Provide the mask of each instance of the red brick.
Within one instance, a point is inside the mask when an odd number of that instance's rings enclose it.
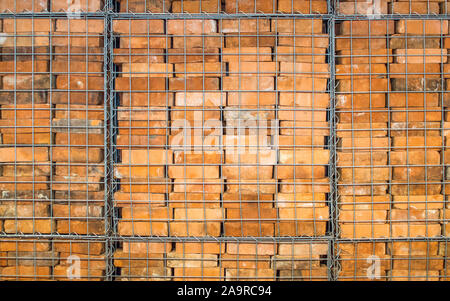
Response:
[[[351,50],[374,49],[384,49],[389,48],[387,45],[387,39],[379,37],[380,38],[374,37],[369,38],[365,37],[355,36],[350,36],[336,36],[336,50],[353,49]],[[395,47],[390,47],[391,49]]]
[[[67,76],[63,75],[59,75],[56,79],[56,85],[57,89],[83,90],[103,90],[104,86],[104,78],[100,77],[88,76],[86,80],[86,76],[72,76],[74,75]]]

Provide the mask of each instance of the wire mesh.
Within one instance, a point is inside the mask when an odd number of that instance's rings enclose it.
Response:
[[[449,31],[446,1],[351,2],[347,1],[206,1],[160,0],[96,1],[15,1],[0,2],[0,88],[1,175],[0,180],[0,280],[447,280],[448,209],[447,188],[448,68]]]

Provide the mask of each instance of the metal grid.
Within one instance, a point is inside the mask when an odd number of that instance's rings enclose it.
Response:
[[[93,12],[99,1],[89,1],[88,9],[61,8],[36,11],[33,7],[21,9],[18,0],[0,13],[10,28],[5,41],[13,46],[1,56],[0,64],[14,68],[2,72],[2,119],[2,148],[24,149],[24,153],[2,151],[2,183],[15,192],[2,193],[0,223],[0,280],[252,280],[447,280],[448,204],[446,193],[447,65],[448,33],[444,30],[446,2],[441,3],[441,15],[434,14],[434,3],[427,3],[429,15],[423,17],[413,10],[399,16],[387,13],[380,21],[378,13],[345,15],[329,0],[327,12],[319,1],[280,1],[261,9],[268,1],[223,1],[154,1],[133,1],[134,9],[112,0]],[[61,161],[53,154],[59,148],[80,148],[73,156],[82,156],[100,148],[103,155],[101,162],[74,162],[71,154]],[[71,80],[62,89],[57,83],[67,75],[68,79],[101,77],[102,88],[77,90]],[[358,118],[373,118],[387,118],[385,127],[366,127]],[[406,121],[428,117],[434,119],[420,126],[397,127],[400,118]],[[306,115],[325,119],[325,125],[295,124]],[[305,155],[313,149],[326,153],[321,164]],[[384,198],[374,192],[384,185],[371,180],[387,176]],[[425,78],[426,90],[412,91],[409,85],[418,85],[417,78]],[[92,32],[83,30],[85,23],[102,21]],[[380,165],[373,158],[377,153],[386,152],[386,162]],[[227,142],[227,134],[243,133],[245,138]],[[74,137],[89,132],[89,136],[74,147]],[[305,26],[309,19],[322,22],[321,27]],[[73,173],[78,169],[89,168],[85,178]],[[90,143],[92,135],[103,136],[102,143]],[[387,30],[380,38],[378,21],[386,25]],[[291,87],[279,78],[296,77]],[[104,176],[94,179],[88,176],[97,173],[100,165]],[[19,88],[18,75],[30,79]],[[56,137],[70,132],[66,140],[57,143]],[[415,164],[413,152],[425,152]],[[49,193],[35,196],[43,184]],[[3,79],[9,77],[16,79],[9,88]],[[361,69],[347,68],[343,65],[368,65]],[[368,190],[365,195],[356,195],[355,188]],[[251,133],[271,139],[249,139]],[[375,82],[385,82],[385,89],[377,89]],[[37,31],[49,19],[50,28]],[[31,176],[16,182],[21,172]],[[79,263],[81,276],[72,276]],[[250,145],[242,155],[242,141]],[[96,195],[101,189],[102,199],[86,197]],[[286,31],[288,23],[301,24]],[[191,127],[190,137],[184,129],[188,123]],[[400,18],[411,20],[399,27]],[[366,28],[357,20],[369,20]],[[352,100],[350,105],[341,103],[344,98]],[[29,215],[17,216],[18,208]],[[413,60],[415,65],[397,66]],[[279,178],[287,169],[291,176]],[[326,79],[326,88],[316,90]],[[226,159],[230,150],[239,152]],[[429,20],[439,24],[437,32]],[[69,40],[72,47],[62,52]],[[32,193],[21,192],[28,185]],[[46,161],[36,160],[38,152]],[[315,176],[319,169],[326,177]],[[70,176],[60,174],[65,167]],[[74,189],[86,187],[83,194]],[[305,78],[313,79],[305,87]],[[313,208],[301,207],[312,202]],[[98,104],[91,103],[97,94]],[[177,134],[178,146],[172,141]],[[417,188],[425,193],[415,195]],[[58,70],[57,64],[68,65]],[[322,93],[328,97],[327,107]],[[34,121],[46,122],[42,127]]]
[[[330,153],[329,62],[329,36],[325,33],[329,24],[321,19],[259,18],[181,19],[113,19],[112,37],[116,46],[112,60],[115,64],[115,101],[113,130],[117,148],[115,168],[116,186],[114,198],[118,240],[124,243],[136,237],[154,242],[170,242],[177,236],[180,242],[209,242],[225,246],[229,240],[257,246],[260,239],[269,238],[275,245],[284,238],[294,241],[309,241],[313,238],[329,240],[333,233],[329,219],[332,206],[329,197],[331,184],[327,179]],[[128,275],[131,268],[151,259],[146,253],[133,253],[126,247],[115,252],[130,259],[129,266],[120,261],[117,277],[131,276],[151,279],[149,270],[135,269],[136,275]],[[250,264],[238,278],[245,279],[251,275],[261,280],[271,274],[277,280],[279,272],[267,257],[263,266],[268,268],[266,276],[254,274]],[[234,270],[225,262],[226,269],[213,265],[216,277],[233,278]],[[232,254],[225,250],[210,254],[206,251],[199,255],[210,256],[220,263]],[[160,278],[179,275],[178,266],[168,264]],[[182,256],[200,256],[188,251]],[[291,259],[292,269],[296,269],[295,257]],[[331,257],[327,246],[326,259]],[[310,45],[301,49],[298,45]],[[176,256],[167,251],[167,256]]]

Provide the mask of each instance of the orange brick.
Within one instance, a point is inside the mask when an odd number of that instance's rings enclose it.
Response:
[[[263,32],[270,32],[270,20],[262,18],[263,19],[222,19],[219,24],[220,32],[225,33],[232,33],[251,32],[255,33],[256,32],[260,33]]]
[[[96,148],[91,148],[87,149],[84,147],[52,147],[52,160],[56,162],[62,162],[83,163],[87,162],[92,163],[100,163],[103,159],[103,150]]]
[[[185,20],[167,20],[167,34],[175,35],[196,34],[208,34],[217,32],[217,25],[216,20],[202,20],[189,19]]]
[[[187,48],[185,49],[192,48],[223,48],[222,44],[223,38],[219,35],[208,34],[210,35],[195,36],[191,36],[187,39],[183,36],[174,36],[172,39],[172,48]]]
[[[440,13],[439,4],[438,2],[430,2],[428,3],[424,1],[422,2],[392,2],[390,9],[391,13],[396,14],[438,14]]]
[[[300,34],[322,34],[322,20],[316,19],[272,19],[271,22],[271,27],[272,31],[281,33]]]
[[[116,33],[125,35],[148,34],[164,34],[164,20],[113,20],[113,31]]]
[[[259,62],[268,61],[268,62],[272,61],[272,51],[271,47],[237,47],[233,48],[222,48],[222,58],[223,62]]]
[[[285,13],[295,13],[308,14],[313,13],[326,14],[328,9],[325,1],[318,1],[296,0],[278,0],[278,12]]]
[[[337,10],[339,14],[346,15],[350,15],[361,14],[365,15],[380,14],[388,14],[388,1],[369,1],[367,2],[340,2]]]
[[[63,32],[82,33],[86,33],[86,32],[91,34],[96,33],[103,34],[104,28],[104,21],[97,19],[84,19],[86,20],[78,19],[57,19],[56,22],[56,32]]]
[[[103,0],[72,0],[68,1],[51,1],[51,7],[50,11],[57,12],[62,12],[60,11],[69,12],[96,12],[102,10],[104,4]]]
[[[200,91],[198,92],[213,90],[219,90],[219,78],[189,77],[191,78],[169,78],[169,90],[174,92],[177,91]]]
[[[182,1],[178,0],[172,2],[172,13],[204,13],[202,12],[210,13],[217,13],[221,11],[221,3],[216,0],[208,0],[204,1],[194,0],[190,0]]]
[[[0,12],[6,12],[8,13],[12,11],[13,13],[28,12],[42,12],[47,11],[49,1],[47,0],[32,0],[34,1],[26,0],[5,0],[0,3]]]
[[[283,91],[296,91],[309,92],[313,91],[324,92],[327,90],[327,79],[309,78],[303,78],[283,76],[284,77],[277,77],[277,89]]]
[[[408,63],[409,64],[430,64],[437,63],[439,64],[447,62],[447,49],[432,49],[426,48],[428,49],[396,49],[394,53],[396,63],[404,64]]]
[[[396,33],[404,34],[419,35],[435,35],[448,34],[449,26],[447,20],[398,20],[396,23]]]
[[[9,33],[13,33],[38,32],[51,32],[55,30],[54,20],[50,19],[42,19],[38,18],[34,19],[30,18],[18,19],[9,19],[7,18],[3,20],[3,32]],[[14,3],[11,8],[14,9]]]
[[[156,63],[134,63],[126,64],[122,64],[122,70],[120,75],[125,78],[134,77],[132,78],[139,77],[145,78],[152,77],[174,77],[174,64]]]
[[[354,21],[343,21],[340,25],[340,33],[338,33],[342,35],[363,36],[381,36],[390,35],[394,33],[394,21],[390,20],[368,20],[370,21],[364,20],[356,20]]]
[[[103,91],[104,87],[104,78],[100,77],[88,76],[87,78],[84,76],[73,76],[59,75],[56,79],[56,88],[59,89],[82,90],[99,90]]]
[[[225,0],[225,12],[230,14],[243,13],[241,12],[248,13],[272,13],[276,12],[276,4],[274,0],[256,0],[252,2],[241,0]]]
[[[357,64],[386,64],[392,62],[393,58],[392,53],[393,53],[392,49],[349,49],[347,50],[341,50],[337,52],[337,61],[336,59],[337,64],[346,64],[350,65]]]

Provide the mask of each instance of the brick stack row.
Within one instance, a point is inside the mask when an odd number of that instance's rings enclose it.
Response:
[[[47,19],[37,20],[33,22],[29,19],[2,19],[2,33],[4,37],[1,49],[1,78],[2,86],[0,130],[2,141],[0,154],[1,170],[1,182],[0,229],[8,234],[25,233],[53,233],[57,228],[51,217],[50,201],[52,195],[50,186],[52,171],[50,148],[52,142],[51,125],[52,107],[50,103],[50,91],[54,86],[54,82],[49,71],[50,61],[50,35],[54,30],[53,23]],[[33,35],[33,27],[39,34]]]
[[[119,0],[116,6],[116,11],[123,12],[127,12],[142,13],[146,12],[157,13],[219,13],[224,12],[229,14],[244,13],[263,13],[267,14],[280,13],[321,14],[327,14],[327,0],[256,0],[252,1],[234,0],[161,0],[154,1],[148,0]]]
[[[327,280],[327,265],[328,243],[324,242],[310,243],[298,243],[294,242],[278,243],[196,242],[147,242],[123,241],[120,249],[115,252],[114,259],[114,265],[121,271],[116,280],[131,280],[140,281],[145,280],[162,281],[166,280],[184,281],[207,280],[211,281],[226,280],[232,281],[241,280],[263,280],[267,281],[280,280]]]
[[[52,187],[56,204],[53,207],[53,216],[57,224],[57,232],[64,234],[79,234],[83,235],[92,234],[101,235],[105,234],[104,215],[104,176],[105,172],[104,159],[104,111],[103,104],[104,100],[103,49],[103,20],[72,20],[56,20],[56,31],[52,39],[55,50],[52,66],[52,74],[55,78],[56,88],[51,102],[55,104],[52,122],[52,130],[54,134],[54,141],[52,149],[52,160],[54,164],[54,174],[52,178]]]
[[[0,238],[0,281],[36,281],[59,280],[63,281],[70,280],[99,281],[104,279],[106,267],[105,246],[105,241],[70,240],[56,239],[51,240],[43,239],[22,239]]]
[[[390,14],[415,15],[419,14],[428,15],[447,14],[449,10],[448,1],[442,0],[379,0],[365,1],[339,0],[336,9],[337,13],[343,15],[353,15],[357,14],[362,15],[381,15]]]
[[[388,166],[389,139],[387,130],[389,118],[386,99],[390,89],[386,66],[393,60],[388,44],[388,35],[394,32],[393,21],[345,21],[340,24],[340,31],[336,41],[336,77],[337,81],[336,94],[337,100],[336,109],[338,121],[336,132],[338,139],[336,164],[339,174],[338,187],[340,212],[339,219],[341,238],[350,238],[389,236],[389,225],[385,222],[389,208],[390,197],[387,189],[390,177],[390,170]]]
[[[336,72],[337,76],[337,135],[339,139],[337,165],[339,173],[338,198],[339,213],[338,218],[340,237],[346,239],[383,238],[429,238],[447,235],[445,227],[447,221],[444,197],[445,193],[444,162],[447,153],[443,151],[443,126],[445,136],[445,111],[442,106],[444,74],[448,57],[444,36],[448,34],[448,21],[434,20],[377,20],[373,21],[345,21],[340,24],[340,34],[336,40],[337,58]],[[424,268],[420,264],[415,266],[414,273],[409,274],[408,267],[401,264],[394,264],[385,269],[392,278],[422,275],[428,271],[438,277],[444,266]],[[356,268],[344,264],[343,274],[357,276],[366,272],[363,266]],[[351,259],[352,253],[347,253],[348,257],[342,260]],[[414,261],[414,258],[402,258],[406,261]],[[398,256],[407,256],[399,250]],[[394,257],[389,260],[398,262]]]
[[[432,241],[417,241],[409,240],[397,241],[364,242],[356,242],[338,243],[341,270],[338,275],[339,281],[444,281],[448,280],[448,247],[446,242]]]
[[[104,4],[104,0],[5,0],[0,3],[0,12],[13,13],[20,13],[27,12],[31,13],[50,12],[69,12],[73,13],[82,12],[90,12],[88,13],[97,12],[103,10]]]

